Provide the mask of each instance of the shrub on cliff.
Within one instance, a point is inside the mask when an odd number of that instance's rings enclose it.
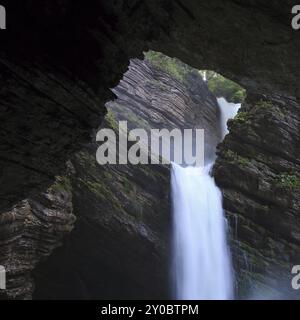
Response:
[[[177,80],[181,82],[184,82],[188,73],[193,69],[179,60],[178,59],[169,57],[159,52],[151,51],[149,51],[144,54],[145,56],[146,61],[150,62],[153,66],[167,73]]]
[[[208,86],[211,92],[217,97],[223,97],[229,102],[238,103],[242,103],[244,100],[246,95],[246,91],[240,86],[236,83],[224,77],[223,76],[212,71],[206,71],[205,73]]]

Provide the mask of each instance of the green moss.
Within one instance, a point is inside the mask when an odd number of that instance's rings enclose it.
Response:
[[[51,188],[53,191],[62,192],[70,192],[72,191],[72,187],[71,182],[69,178],[65,176],[58,176],[57,175],[55,184],[51,186]]]
[[[284,118],[284,114],[282,111],[281,107],[278,106],[269,101],[261,100],[259,102],[255,104],[252,110],[255,112],[260,111],[270,111],[274,114],[278,115],[279,117]]]
[[[122,102],[118,102],[118,100],[114,100],[116,101],[110,102],[111,109],[112,108],[116,114],[121,115],[122,115],[122,118],[127,120],[129,125],[133,127],[148,129],[149,128],[149,124],[146,119],[144,119],[133,112],[127,108],[126,104],[123,105]]]
[[[239,155],[235,152],[231,150],[226,150],[224,153],[225,158],[227,158],[228,159],[230,163],[234,164],[235,163],[239,164],[241,166],[246,166],[251,162],[250,159],[243,157]]]
[[[103,182],[86,181],[84,182],[83,182],[88,189],[99,198],[103,201],[107,202],[120,212],[123,210],[120,204],[120,202],[118,198],[117,199],[110,187],[108,186]]]
[[[300,188],[300,178],[293,174],[283,173],[279,175],[278,175],[275,180],[276,180],[276,185],[281,188],[283,189],[290,190],[294,190]]]
[[[241,111],[239,112],[238,112],[234,119],[234,121],[236,121],[244,123],[249,121],[249,113],[247,112]]]
[[[115,118],[115,116],[113,112],[109,110],[106,115],[105,118],[106,122],[110,128],[116,131],[117,129],[118,131],[118,124]]]
[[[125,177],[122,177],[122,181],[121,182],[123,189],[128,196],[131,197],[136,197],[137,189],[136,185],[130,181]]]
[[[131,184],[127,178],[125,177],[123,177],[122,184],[123,187],[126,193],[130,193],[132,189]]]
[[[270,101],[260,100],[259,102],[255,104],[254,108],[257,107],[255,108],[262,109],[272,109],[273,105]]]
[[[213,71],[204,71],[206,75],[207,83],[210,90],[216,97],[222,97],[226,98],[227,101],[237,103],[243,103],[246,97],[246,90],[241,87],[241,86],[234,82]]]
[[[191,70],[191,68],[175,58],[171,58],[162,54],[162,53],[157,52],[153,51],[149,51],[145,53],[145,59],[149,62],[155,67],[167,73],[173,77],[177,80],[181,82],[185,82],[186,80],[187,75]]]
[[[85,184],[91,192],[92,192],[98,195],[101,195],[101,199],[103,195],[104,196],[109,196],[110,194],[108,193],[110,193],[109,189],[105,188],[106,187],[102,184],[97,182],[91,181],[86,181]]]
[[[109,171],[105,171],[103,172],[104,178],[104,179],[107,183],[108,182],[112,181],[113,177],[113,176]]]

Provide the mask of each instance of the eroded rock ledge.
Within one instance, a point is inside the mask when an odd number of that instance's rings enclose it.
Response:
[[[61,177],[57,179],[56,183],[45,192],[36,196],[20,202],[9,211],[5,212],[0,215],[0,265],[5,266],[7,279],[6,290],[0,290],[0,299],[31,299],[35,287],[32,272],[38,263],[46,259],[53,251],[56,248],[62,244],[64,236],[68,234],[73,228],[75,217],[73,213],[72,195],[68,178]]]

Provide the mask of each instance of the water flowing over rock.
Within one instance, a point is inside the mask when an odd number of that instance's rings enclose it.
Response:
[[[109,88],[115,87],[127,68],[130,58],[141,57],[143,51],[149,48],[178,58],[196,68],[214,70],[254,91],[282,94],[299,97],[300,41],[298,34],[291,27],[291,9],[294,4],[293,0],[284,1],[254,0],[247,2],[239,0],[189,1],[172,0],[148,1],[129,0],[119,1],[93,0],[83,5],[74,0],[52,0],[51,4],[27,0],[22,1],[12,0],[6,5],[9,27],[1,33],[0,71],[1,91],[1,110],[0,161],[1,165],[0,206],[1,210],[9,210],[11,206],[50,185],[56,175],[64,172],[66,162],[74,152],[79,151],[85,143],[89,142],[92,130],[96,128],[104,115],[104,103],[112,98]]]
[[[171,220],[170,209],[170,168],[166,165],[109,165],[101,166],[96,163],[96,145],[92,146],[73,157],[75,173],[72,180],[74,212],[78,220],[75,228],[63,247],[57,250],[37,272],[37,298],[154,298],[158,299],[170,298],[170,281],[169,277],[170,259]],[[151,128],[167,128],[205,127],[212,144],[216,145],[220,138],[219,121],[219,113],[216,99],[209,91],[198,71],[189,67],[185,79],[178,80],[163,70],[155,67],[148,61],[134,59],[119,85],[113,90],[119,98],[107,104],[108,116],[103,126],[117,130],[118,120],[128,120],[128,128],[144,128],[148,133]]]
[[[233,287],[233,272],[231,262],[231,255],[227,240],[227,223],[223,211],[222,195],[211,176],[212,162],[203,167],[182,167],[172,163],[171,185],[173,204],[173,260],[175,297],[179,299],[206,300],[225,300],[234,298]],[[219,124],[223,138],[228,131],[226,125],[228,120],[234,118],[241,104],[228,103],[224,98],[218,98],[218,104],[221,116]]]
[[[142,52],[150,48],[178,58],[199,69],[214,70],[237,82],[248,90],[248,99],[235,122],[230,122],[230,132],[220,147],[214,171],[217,184],[223,189],[225,207],[234,236],[232,240],[240,295],[245,297],[252,284],[256,283],[260,292],[268,292],[272,296],[292,294],[288,277],[292,264],[299,264],[299,147],[300,47],[300,34],[291,28],[291,11],[294,1],[242,0],[187,1],[173,0],[148,1],[130,0],[111,1],[93,0],[86,6],[74,0],[54,0],[48,3],[28,0],[18,1],[12,0],[6,5],[9,27],[1,33],[0,66],[1,97],[0,174],[0,221],[5,220],[5,215],[12,217],[12,207],[23,200],[33,198],[52,184],[56,175],[65,173],[65,163],[88,143],[105,115],[105,103],[113,98],[109,88],[115,87],[127,68],[130,58],[142,58]],[[92,217],[88,223],[79,225],[77,233],[79,244],[82,234],[91,236],[85,246],[73,246],[72,257],[84,256],[80,265],[70,268],[70,274],[79,286],[80,296],[95,296],[99,293],[83,285],[81,272],[89,262],[84,251],[95,246],[98,233],[93,238],[91,230],[96,226]],[[4,250],[15,252],[7,242],[7,230],[15,230],[14,222],[3,227]],[[254,94],[271,101],[271,108],[266,108]],[[93,205],[92,197],[87,196],[85,205]],[[97,209],[93,208],[85,213],[94,216]],[[282,279],[284,284],[279,291],[279,281],[273,279]],[[61,265],[67,264],[69,259],[63,258]],[[116,282],[122,283],[123,277],[116,278]],[[78,163],[84,166],[86,162],[79,159]],[[97,269],[89,280],[93,282]],[[103,261],[98,257],[98,266]],[[98,195],[106,194],[104,189]],[[106,287],[105,281],[99,287]],[[52,292],[60,291],[57,287]]]
[[[241,104],[228,103],[225,98],[218,98],[218,103],[220,110],[220,115],[221,113],[220,120],[221,118],[220,123],[222,136],[222,140],[229,132],[227,126],[227,122],[229,119],[233,119],[236,115],[241,106]]]

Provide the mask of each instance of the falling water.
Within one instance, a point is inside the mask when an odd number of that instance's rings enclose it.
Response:
[[[221,116],[220,122],[222,135],[223,137],[228,133],[227,124],[228,119],[230,119],[234,118],[238,111],[238,110],[241,106],[241,104],[228,103],[225,98],[217,98]]]
[[[174,269],[175,297],[178,299],[193,299],[197,300],[210,299],[220,300],[233,298],[233,284],[230,254],[226,237],[226,222],[222,206],[222,195],[215,183],[209,172],[213,164],[212,163],[204,167],[187,167],[185,168],[173,163],[171,181],[173,205],[174,237]],[[239,106],[232,104],[232,106],[223,99],[218,99],[222,120],[221,126],[224,136],[227,129],[225,124],[229,117],[233,117],[237,111]],[[232,107],[233,111],[226,110]]]

